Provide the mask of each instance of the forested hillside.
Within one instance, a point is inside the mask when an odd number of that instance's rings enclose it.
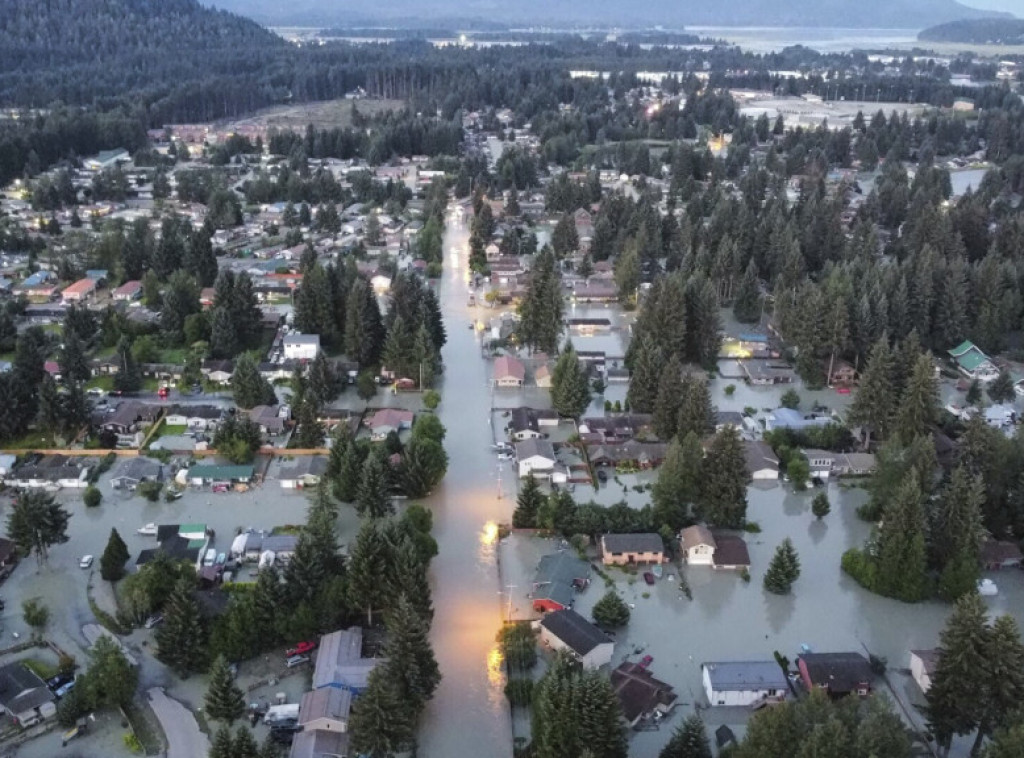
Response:
[[[1024,44],[1024,20],[996,19],[978,19],[976,20],[962,20],[934,26],[924,30],[918,35],[918,39],[923,41],[980,44],[1003,44],[1007,45]]]

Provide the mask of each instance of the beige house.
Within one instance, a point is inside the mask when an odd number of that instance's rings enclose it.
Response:
[[[688,564],[693,565],[713,565],[716,542],[710,531],[705,526],[695,525],[682,530],[680,537],[682,549]]]
[[[551,372],[549,368],[546,364],[541,364],[535,371],[535,382],[537,387],[542,388],[551,388],[552,384]]]
[[[926,694],[930,688],[932,683],[931,679],[938,661],[939,656],[937,648],[927,650],[911,650],[910,661],[910,670],[913,678],[920,688],[922,693]]]
[[[655,533],[642,533],[640,534],[609,534],[601,536],[602,560],[604,565],[620,565],[663,562],[664,556],[664,549],[661,537]]]

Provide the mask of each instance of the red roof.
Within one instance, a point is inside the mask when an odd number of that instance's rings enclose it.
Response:
[[[93,291],[96,287],[96,283],[93,279],[83,278],[68,286],[62,293],[65,297],[69,295],[83,295]]]
[[[510,356],[501,356],[495,362],[494,376],[498,380],[508,377],[521,381],[525,378],[525,369],[523,364],[515,358]]]
[[[112,294],[116,297],[118,296],[133,295],[141,290],[143,284],[138,280],[132,280],[126,282],[114,290]]]

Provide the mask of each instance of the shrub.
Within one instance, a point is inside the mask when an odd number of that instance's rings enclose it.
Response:
[[[798,409],[801,401],[799,394],[792,388],[786,391],[780,398],[780,403],[781,407],[792,409]]]
[[[50,615],[49,609],[36,598],[26,600],[22,602],[22,608],[25,622],[30,626],[38,629],[42,629],[47,625]]]
[[[851,548],[844,553],[841,560],[841,569],[864,588],[872,592],[877,580],[875,564],[865,552],[855,548]]]
[[[508,681],[505,687],[505,694],[511,705],[516,706],[528,706],[532,703],[532,699],[534,682],[530,679],[515,678]]]
[[[153,481],[147,481],[140,483],[137,489],[138,493],[151,502],[156,502],[158,499],[163,486],[162,483]]]
[[[90,484],[84,491],[83,496],[83,501],[86,506],[91,508],[99,506],[102,500],[102,494],[98,488]]]
[[[758,522],[752,521],[746,521],[743,526],[743,530],[749,533],[760,533],[762,530]]]
[[[735,392],[736,388],[736,384],[730,384],[724,387],[724,392],[727,397],[731,397]]]
[[[440,394],[435,390],[432,389],[425,392],[423,396],[423,406],[429,410],[435,410],[438,406],[441,400]]]

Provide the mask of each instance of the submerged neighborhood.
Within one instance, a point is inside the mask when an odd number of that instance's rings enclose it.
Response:
[[[509,31],[398,41],[333,30],[277,36],[254,23],[183,0],[180,18],[244,50],[273,50],[295,85],[272,106],[147,103],[148,115],[37,107],[0,111],[0,756],[164,754],[173,758],[311,758],[408,755],[626,758],[1019,756],[1024,690],[1024,448],[1021,443],[1024,136],[1020,54],[875,51],[825,54],[800,45],[762,56],[723,41],[661,30],[633,38]],[[170,11],[133,9],[122,16],[133,40],[152,24],[185,41]],[[19,24],[64,26],[25,7]]]

